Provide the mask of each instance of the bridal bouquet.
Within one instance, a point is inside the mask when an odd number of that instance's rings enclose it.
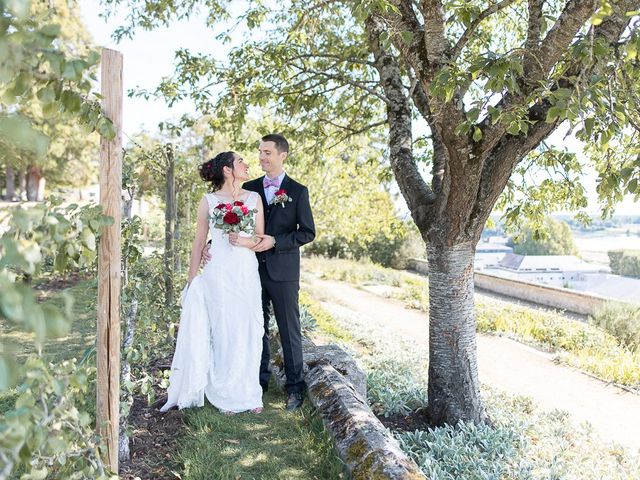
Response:
[[[222,229],[227,234],[231,232],[238,233],[242,232],[248,234],[253,235],[255,230],[254,214],[257,213],[257,209],[250,209],[241,201],[235,201],[233,204],[229,203],[221,203],[214,208],[210,216],[210,221],[213,222],[214,227]]]

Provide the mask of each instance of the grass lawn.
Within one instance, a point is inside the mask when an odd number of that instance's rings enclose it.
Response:
[[[345,478],[341,462],[334,452],[332,443],[319,418],[313,414],[307,400],[302,410],[288,413],[284,407],[285,395],[273,387],[264,397],[264,412],[258,415],[247,413],[230,416],[223,415],[207,403],[204,408],[186,410],[187,429],[180,443],[179,459],[184,465],[183,480],[243,479],[285,479],[290,480],[334,479]]]
[[[46,359],[52,362],[56,362],[75,357],[80,360],[87,348],[93,345],[96,333],[96,316],[95,305],[97,297],[97,280],[84,280],[72,287],[65,290],[74,298],[73,313],[74,320],[72,324],[70,333],[66,336],[47,341],[43,348],[43,353]],[[18,361],[22,361],[31,353],[35,353],[36,349],[33,340],[34,336],[19,329],[4,325],[0,319],[0,341],[5,349],[14,354]],[[49,302],[64,309],[64,302],[60,296],[47,290],[38,291],[45,302]]]

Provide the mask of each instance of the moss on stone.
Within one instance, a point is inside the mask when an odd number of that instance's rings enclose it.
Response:
[[[347,450],[346,454],[346,458],[347,462],[351,463],[355,462],[363,457],[367,450],[367,443],[365,439],[361,438],[352,443],[352,444]]]

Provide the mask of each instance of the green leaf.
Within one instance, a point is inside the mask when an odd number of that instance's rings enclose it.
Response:
[[[473,141],[477,142],[481,140],[482,138],[482,132],[480,128],[476,127],[475,126],[473,137]]]
[[[0,313],[2,316],[15,323],[23,322],[24,316],[23,299],[18,290],[9,286],[3,286],[3,288],[0,292]]]
[[[518,134],[520,131],[520,127],[518,123],[519,122],[512,122],[508,127],[506,131],[510,134],[513,135],[518,135]]]
[[[61,272],[65,271],[67,264],[68,260],[67,256],[65,252],[59,252],[56,256],[54,262],[54,267],[56,271]]]
[[[55,38],[60,34],[61,27],[57,24],[48,24],[50,25],[46,25],[40,29],[40,33],[48,37]]]
[[[42,480],[46,479],[48,473],[48,469],[45,467],[41,468],[43,469],[34,469],[28,474],[23,475],[19,478],[22,480]]]
[[[92,231],[88,229],[84,229],[81,234],[81,238],[83,243],[89,250],[94,251],[95,251],[96,247],[96,239],[95,235]]]
[[[98,133],[103,137],[108,140],[112,140],[116,137],[116,132],[112,122],[106,117],[101,117],[96,126]]]
[[[24,19],[28,15],[30,8],[31,4],[31,0],[4,0],[2,2],[7,9],[20,19]]]
[[[547,114],[546,121],[546,123],[552,123],[559,118],[563,110],[559,107],[554,106],[549,109],[549,110]]]
[[[49,145],[49,139],[46,135],[32,127],[31,123],[26,118],[19,115],[12,115],[10,116],[0,117],[0,138],[9,144],[32,152],[39,158],[44,156],[48,149]]]
[[[636,193],[638,186],[638,179],[635,178],[631,180],[627,186],[627,190],[628,192],[633,194]]]
[[[409,44],[413,41],[414,36],[412,32],[408,31],[403,31],[399,33],[404,43]]]
[[[593,117],[590,117],[584,120],[584,128],[587,135],[589,136],[592,134],[595,121]]]
[[[9,389],[14,386],[17,380],[18,367],[14,359],[9,356],[4,354],[0,354],[0,392],[5,391]]]
[[[64,336],[68,334],[70,330],[71,322],[65,318],[65,317],[59,309],[52,305],[46,304],[42,306],[46,328],[46,334],[48,338],[56,338]]]

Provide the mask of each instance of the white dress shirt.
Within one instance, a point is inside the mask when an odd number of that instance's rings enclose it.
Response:
[[[280,187],[270,186],[266,188],[264,188],[265,197],[268,205],[271,202],[275,195],[275,192],[280,189]],[[284,170],[277,178],[278,179],[272,179],[269,177],[265,175],[265,178],[267,178],[270,180],[278,180],[279,185],[281,185],[285,175],[285,174]]]

